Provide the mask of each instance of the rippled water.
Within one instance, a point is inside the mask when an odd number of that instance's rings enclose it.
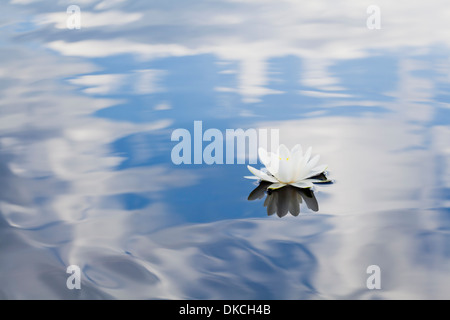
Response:
[[[450,299],[450,177],[450,9],[445,1],[377,2],[381,15],[381,30],[366,27],[368,2],[280,1],[133,1],[121,0],[49,1],[17,0],[2,4],[0,23],[0,299],[110,299],[360,299]],[[175,165],[171,160],[171,131],[182,127],[192,132],[195,120],[203,121],[203,129],[279,128],[280,142],[290,147],[298,143],[312,148],[329,167],[328,176],[334,184],[316,186],[314,193],[287,189],[268,194],[242,176],[249,175],[246,165]],[[81,30],[66,29],[67,7],[73,3],[81,8]],[[69,290],[66,285],[68,265],[81,267],[81,290]],[[369,265],[381,267],[381,290],[369,290],[366,285]],[[293,215],[283,206],[290,201]]]

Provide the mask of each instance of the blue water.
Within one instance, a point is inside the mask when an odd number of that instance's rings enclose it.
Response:
[[[10,1],[1,5],[0,24],[0,299],[450,299],[450,262],[450,44],[450,13],[444,1],[410,1],[407,10],[402,4],[379,0],[381,28],[371,30],[366,26],[368,2],[282,1],[121,1],[95,0],[87,1]],[[244,164],[173,164],[171,133],[180,127],[194,133],[194,121],[202,121],[204,131],[214,127],[224,134],[227,129],[278,129],[282,144],[310,146],[326,165],[332,184],[316,185],[312,193],[290,189],[250,194],[259,185],[242,177],[250,174]],[[67,7],[73,4],[81,6],[81,29],[66,29]],[[72,264],[81,267],[81,289],[68,290],[66,268]],[[367,288],[368,266],[379,265],[381,289]]]

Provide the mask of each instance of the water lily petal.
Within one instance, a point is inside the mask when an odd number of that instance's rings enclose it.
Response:
[[[267,167],[266,167],[269,172],[274,176],[277,177],[280,165],[280,159],[277,153],[271,153],[269,154],[270,158],[270,165]]]
[[[294,156],[300,158],[301,158],[303,154],[302,152],[302,148],[300,144],[296,144],[291,150],[291,157],[294,158]]]
[[[302,176],[298,181],[303,181],[309,178],[317,175],[321,173],[321,172],[314,171],[310,171],[310,172]]]
[[[318,172],[317,174],[324,172],[328,167],[328,165],[324,164],[325,165],[321,165],[316,167],[311,170],[312,171]]]
[[[259,180],[260,178],[256,176],[244,176],[244,178],[248,179]]]
[[[320,158],[320,155],[319,154],[315,156],[307,163],[308,170],[309,170],[317,164]]]
[[[292,183],[291,185],[295,187],[302,188],[311,188],[313,185],[313,183],[309,181],[300,181],[298,182]]]
[[[318,175],[324,171],[327,167],[327,165],[322,165],[322,166],[315,167],[319,169],[320,170],[316,170],[314,169],[309,171],[309,173],[308,173],[299,179],[300,180],[304,180],[309,178]]]
[[[298,164],[298,163],[302,158],[303,157],[302,150],[301,146],[297,144],[297,145],[293,146],[295,147],[291,150],[291,157],[290,157],[294,162]]]
[[[279,146],[278,151],[278,158],[279,164],[278,171],[275,175],[280,182],[287,183],[293,178],[293,169],[294,167],[290,157],[291,154],[289,150],[286,146],[282,144],[282,145]]]
[[[308,172],[306,169],[307,162],[307,158],[304,156],[299,160],[297,160],[296,168],[295,168],[294,172],[294,176],[292,180],[295,181],[301,180],[302,176],[304,176]]]
[[[303,180],[316,174],[311,174],[311,168],[316,165],[320,158],[320,155],[316,155],[313,159],[309,160],[311,155],[312,147],[309,147],[304,156],[296,171],[295,177],[294,180],[295,181]],[[317,174],[321,173],[319,172],[320,173],[315,173]]]
[[[281,159],[279,164],[280,166],[278,172],[277,177],[280,182],[287,183],[293,181],[294,175],[294,168],[293,161],[289,158],[285,159]]]
[[[302,159],[302,153],[301,146],[296,144],[290,153],[290,157],[285,159],[284,161],[283,157],[280,161],[280,165],[281,165],[286,168],[285,169],[281,175],[280,179],[279,180],[283,182],[291,182],[296,181],[296,178],[300,163]]]
[[[290,150],[283,144],[281,144],[278,148],[278,156],[282,159],[286,159],[290,157]]]
[[[267,188],[272,189],[278,189],[283,187],[287,185],[284,183],[274,183]]]
[[[271,158],[269,157],[268,153],[264,148],[260,147],[258,149],[258,155],[260,160],[265,167],[269,167],[270,165]]]
[[[247,167],[249,171],[257,177],[262,180],[271,182],[276,183],[278,182],[276,178],[272,177],[265,173],[260,170],[254,168],[248,165]]]
[[[306,163],[308,163],[309,160],[312,152],[312,147],[310,146],[305,153],[304,158],[306,159]]]

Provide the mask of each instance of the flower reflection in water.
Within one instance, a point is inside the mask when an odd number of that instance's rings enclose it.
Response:
[[[265,196],[264,207],[266,207],[268,216],[276,213],[279,218],[283,217],[289,213],[290,213],[294,216],[298,216],[300,212],[300,206],[304,200],[307,207],[315,213],[319,210],[318,202],[312,189],[308,188],[297,188],[289,185],[282,188],[273,190],[269,188],[272,183],[265,181],[261,181],[257,187],[249,194],[248,199],[250,201],[261,199]],[[320,180],[323,183],[327,184],[332,183],[323,173],[313,178]]]

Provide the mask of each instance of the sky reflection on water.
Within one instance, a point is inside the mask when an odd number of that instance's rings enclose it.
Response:
[[[450,64],[449,51],[450,7],[443,1],[396,3],[378,1],[382,15],[382,30],[366,29],[366,2],[242,1],[81,1],[82,30],[65,29],[66,7],[74,1],[42,2],[29,0],[5,3],[0,14],[0,229],[0,298],[89,298],[299,299],[370,298],[449,298],[450,262],[449,242],[450,164]],[[171,160],[171,132],[178,127],[192,130],[194,120],[202,120],[204,129],[280,128],[280,142],[290,147],[299,143],[320,154],[335,184],[317,187],[314,196],[321,209],[317,213],[312,202],[301,203],[299,216],[268,216],[262,200],[246,201],[255,185],[242,177],[249,174],[245,165],[174,165]],[[65,287],[67,265],[76,264],[82,268],[82,291],[70,291]],[[373,263],[382,267],[382,291],[366,289],[366,268]]]

